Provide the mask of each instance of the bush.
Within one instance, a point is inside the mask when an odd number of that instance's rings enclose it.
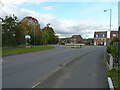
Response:
[[[119,52],[117,47],[112,45],[111,50],[111,55],[115,57],[118,56]]]
[[[86,42],[85,45],[90,45],[90,42]]]
[[[106,51],[108,52],[106,53],[111,53],[111,45],[108,45]]]
[[[77,43],[82,43],[82,41],[78,41]]]
[[[112,69],[108,71],[108,77],[111,77],[115,88],[119,90],[120,90],[120,70],[118,69]]]
[[[112,45],[108,45],[106,51],[109,53],[111,53],[111,55],[116,57],[117,55],[118,57],[119,51],[117,47]]]
[[[110,43],[112,46],[114,42],[119,42],[119,39],[117,37],[113,37],[111,41],[110,42]]]

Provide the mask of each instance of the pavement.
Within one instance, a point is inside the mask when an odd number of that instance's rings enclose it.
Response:
[[[2,75],[3,83],[2,81],[3,87],[4,88],[31,88],[37,85],[38,89],[40,87],[86,87],[86,85],[88,85],[87,87],[107,87],[106,73],[106,69],[104,64],[103,57],[105,47],[88,47],[80,48],[74,49],[76,48],[71,48],[68,46],[63,46],[55,45],[56,48],[49,50],[39,51],[30,53],[15,55],[11,56],[3,57],[2,68],[3,73]],[[52,82],[51,84],[49,83]],[[75,84],[76,81],[76,86]],[[65,64],[66,62],[66,66]]]

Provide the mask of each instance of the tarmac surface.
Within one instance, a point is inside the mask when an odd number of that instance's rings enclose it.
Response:
[[[104,55],[105,47],[99,46],[101,47],[91,47],[75,48],[71,48],[68,46],[64,46],[54,45],[56,48],[49,50],[40,51],[23,54],[15,55],[11,56],[3,57],[2,68],[3,74],[2,72],[3,83],[2,81],[3,87],[4,88],[31,88],[37,85],[38,85],[37,88],[45,87],[52,88],[50,87],[56,88],[54,87],[62,88],[66,87],[70,88],[72,87],[76,88],[78,87],[82,88],[83,87],[99,88],[99,87],[103,88],[107,87],[107,83],[106,68],[104,62]],[[39,82],[39,86],[38,84]]]

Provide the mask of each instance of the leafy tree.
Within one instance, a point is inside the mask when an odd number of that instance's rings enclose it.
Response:
[[[41,30],[39,26],[35,26],[32,24],[28,24],[28,21],[27,20],[23,20],[20,22],[18,22],[18,20],[17,16],[13,15],[11,16],[6,16],[3,20],[1,17],[2,23],[2,37],[3,35],[2,39],[3,39],[2,45],[5,46],[16,46],[25,44],[26,40],[25,39],[25,35],[30,35],[31,37],[30,42],[33,46],[33,44],[37,45],[46,44],[50,44],[57,43],[59,39],[58,36],[55,36],[55,33],[52,27],[49,27],[50,24],[47,24],[46,28],[45,26],[43,30]]]
[[[118,56],[118,52],[119,54],[118,49],[117,47],[112,45],[111,50],[111,55],[115,57]]]
[[[2,19],[2,42],[3,46],[17,46],[17,43],[15,37],[17,32],[16,31],[17,28],[16,28],[19,22],[18,21],[17,17],[14,15],[12,16],[6,16],[5,19]]]
[[[49,39],[50,37],[48,32],[46,28],[46,26],[43,30],[42,39],[43,40],[43,44],[48,44]]]
[[[43,29],[43,40],[45,44],[56,44],[57,43],[59,39],[58,36],[56,36],[54,31],[52,27],[49,27],[50,24],[46,24],[48,25]]]
[[[116,46],[112,45],[108,45],[106,50],[107,50],[108,53],[112,53],[110,54],[115,57],[118,56],[119,52],[119,50]]]
[[[109,53],[110,55],[111,51],[111,45],[108,45],[106,50],[108,54]]]
[[[24,30],[23,30],[20,22],[16,27],[15,25],[15,34],[16,44],[19,45],[24,45],[25,43],[25,37]]]
[[[111,41],[110,42],[110,43],[112,46],[114,42],[119,42],[119,39],[117,37],[113,37]]]

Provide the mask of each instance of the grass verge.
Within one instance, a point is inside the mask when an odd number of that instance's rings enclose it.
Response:
[[[118,88],[116,89],[120,90],[120,69],[112,69],[108,71],[108,77],[111,77],[115,88]]]
[[[30,52],[37,51],[51,49],[55,47],[53,46],[34,46],[30,48],[18,48],[14,49],[6,50],[3,49],[2,53],[3,57],[5,55],[9,55],[23,53]]]

